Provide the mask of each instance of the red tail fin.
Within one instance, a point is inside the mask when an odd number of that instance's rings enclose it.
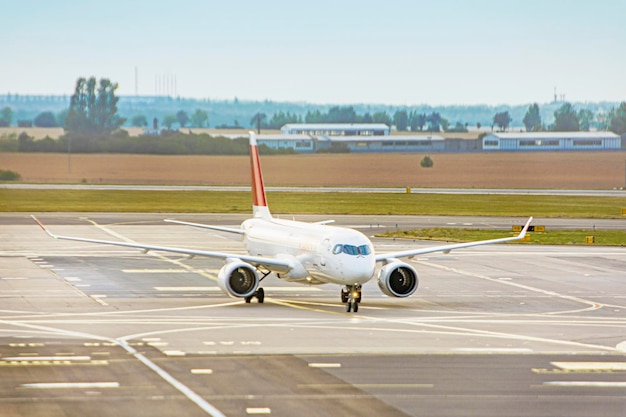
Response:
[[[271,218],[271,215],[268,206],[265,191],[260,163],[258,147],[256,140],[256,136],[254,132],[250,132],[250,150],[252,181],[251,180],[252,188],[252,197],[253,213],[254,217]]]

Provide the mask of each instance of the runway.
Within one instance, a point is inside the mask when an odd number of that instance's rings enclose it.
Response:
[[[14,184],[0,183],[0,189],[51,190],[94,190],[103,191],[107,190],[154,191],[209,191],[232,192],[250,192],[250,186],[213,186],[191,185],[120,185],[112,184],[108,185],[96,184],[32,184],[22,183]],[[408,191],[414,194],[442,194],[465,195],[545,195],[607,197],[622,197],[626,194],[624,190],[619,188],[603,190],[589,190],[581,189],[577,190],[563,189],[514,189],[448,188],[428,188],[410,187]],[[267,192],[293,192],[330,193],[344,192],[357,193],[407,193],[407,187],[266,187]]]
[[[265,304],[249,303],[223,296],[214,281],[222,262],[50,239],[23,214],[1,214],[0,227],[0,416],[130,415],[169,416],[173,414],[197,415],[360,416],[614,416],[626,414],[626,249],[605,247],[508,245],[487,246],[418,258],[412,262],[420,274],[420,287],[413,297],[395,300],[382,295],[374,280],[364,287],[359,313],[344,313],[337,286],[306,287],[285,283],[272,276],[263,282],[266,296]],[[231,235],[159,222],[170,215],[40,214],[40,219],[59,234],[241,253],[243,245]],[[355,227],[369,235],[400,225],[444,224],[454,228],[478,224],[499,227],[524,220],[518,219],[334,216],[339,224]],[[237,226],[240,215],[176,215],[178,219]],[[377,251],[384,252],[433,243],[373,239]],[[607,221],[610,227],[623,227],[625,221]]]

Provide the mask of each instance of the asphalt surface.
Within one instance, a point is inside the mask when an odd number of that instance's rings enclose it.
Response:
[[[92,184],[9,184],[0,184],[0,189],[59,190],[121,190],[144,191],[229,191],[250,192],[250,186],[201,186],[185,185],[181,186],[173,185],[169,186],[163,185],[118,185],[112,184],[108,185]],[[572,196],[615,197],[624,197],[626,193],[623,189],[599,190],[576,190],[534,189],[487,189],[465,188],[409,188],[410,193],[417,194],[459,194],[482,195],[492,194],[507,195],[549,195]],[[329,192],[378,193],[407,193],[407,187],[279,187],[265,187],[270,192],[314,192],[318,193]]]
[[[345,313],[335,286],[303,287],[270,277],[264,283],[266,302],[248,304],[221,294],[214,279],[222,263],[218,261],[50,239],[23,214],[2,214],[0,224],[0,416],[221,416],[269,415],[282,416],[618,416],[626,415],[626,249],[591,246],[551,247],[500,245],[469,249],[445,255],[434,254],[412,261],[420,274],[420,290],[408,299],[391,299],[380,293],[374,280],[365,286],[359,313]],[[232,235],[162,223],[160,215],[41,214],[39,218],[58,234],[237,252],[243,245]],[[335,217],[339,224],[356,227],[368,234],[400,224],[477,224],[505,229],[525,219]],[[236,226],[241,216],[221,215],[162,215],[186,220]],[[433,243],[374,240],[375,248],[382,252]],[[611,227],[624,227],[624,221],[614,221]]]

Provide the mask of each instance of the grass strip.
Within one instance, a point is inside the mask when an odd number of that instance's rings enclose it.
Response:
[[[621,218],[621,208],[626,208],[626,197],[527,196],[503,195],[463,195],[380,193],[328,193],[284,192],[267,195],[272,213],[291,214],[330,214],[383,215],[451,215],[537,217],[584,218]],[[166,212],[189,213],[247,213],[251,211],[251,198],[248,192],[181,191],[143,191],[61,190],[22,190],[0,189],[0,211],[5,212]]]
[[[558,230],[539,233],[534,232],[528,233],[527,239],[508,243],[526,243],[550,245],[589,245],[612,246],[626,246],[626,231],[616,230],[586,230]],[[453,228],[431,228],[425,229],[390,232],[377,235],[378,237],[420,240],[430,240],[452,242],[464,242],[493,239],[506,237],[506,232],[499,230],[488,230]],[[588,242],[588,237],[593,237],[593,243]],[[511,232],[510,236],[515,236],[518,232]]]

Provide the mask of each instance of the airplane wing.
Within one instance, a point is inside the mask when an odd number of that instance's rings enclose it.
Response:
[[[93,239],[56,235],[49,231],[35,216],[31,215],[34,220],[47,234],[53,238],[58,239],[117,246],[141,249],[146,252],[151,251],[160,251],[183,254],[194,256],[201,256],[222,259],[238,259],[257,267],[261,266],[278,273],[286,273],[290,271],[292,266],[288,261],[278,259],[261,257],[238,254],[233,254],[198,250],[181,248],[161,246],[147,245],[134,243]]]
[[[448,253],[452,250],[484,245],[520,240],[524,238],[533,218],[530,217],[523,228],[519,235],[512,237],[486,240],[453,244],[416,249],[392,253],[381,254],[376,256],[376,261],[378,262],[385,261],[392,258],[396,258],[411,257],[428,253],[439,252]]]
[[[209,225],[204,224],[194,223],[179,221],[171,219],[166,219],[165,222],[184,225],[200,228],[202,228],[220,231],[231,233],[239,234],[243,234],[245,232],[241,229],[237,229],[225,227]]]

